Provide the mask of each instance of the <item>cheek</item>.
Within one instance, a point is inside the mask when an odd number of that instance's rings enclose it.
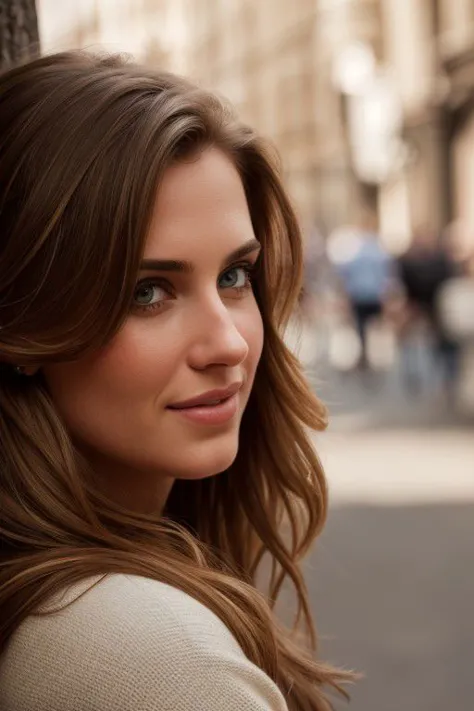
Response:
[[[61,415],[72,431],[82,435],[86,431],[130,425],[130,416],[132,412],[149,407],[165,388],[176,365],[175,350],[171,343],[165,349],[161,339],[146,337],[146,330],[135,328],[130,322],[108,346],[97,353],[74,362],[51,365],[44,369],[44,376],[51,395]]]
[[[119,432],[130,432],[134,426],[143,427],[149,421],[157,401],[175,379],[176,374],[185,360],[186,347],[181,320],[166,323],[165,333],[158,335],[148,319],[130,320],[112,342],[99,352],[70,363],[55,364],[44,368],[44,375],[50,393],[59,412],[72,434],[82,440],[97,444]],[[250,390],[262,352],[264,335],[262,319],[257,303],[253,300],[234,313],[234,323],[248,345],[248,356],[244,365]]]

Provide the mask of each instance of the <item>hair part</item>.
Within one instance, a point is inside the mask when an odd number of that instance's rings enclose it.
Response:
[[[200,481],[176,481],[161,518],[124,511],[95,490],[86,468],[53,404],[41,375],[19,378],[7,364],[0,373],[0,650],[27,615],[33,614],[59,589],[89,576],[119,572],[146,576],[178,587],[211,608],[232,631],[248,658],[269,674],[286,696],[290,711],[324,711],[331,708],[324,689],[341,689],[352,676],[313,659],[316,642],[307,592],[298,563],[324,525],[327,508],[327,490],[323,471],[306,430],[325,428],[326,412],[309,387],[298,362],[285,345],[281,335],[299,295],[302,264],[301,238],[296,218],[280,181],[274,157],[268,147],[212,95],[173,75],[148,70],[118,57],[69,52],[44,57],[4,73],[0,78],[0,361],[33,365],[69,359],[107,344],[127,317],[156,193],[165,171],[174,162],[212,145],[232,158],[241,175],[256,236],[262,244],[262,259],[255,290],[264,323],[265,342],[251,397],[242,421],[240,450],[234,463],[224,474]],[[285,578],[292,580],[298,604],[295,628],[304,621],[309,641],[305,651],[280,627],[271,611]],[[267,595],[256,590],[256,577],[264,555],[272,561]]]

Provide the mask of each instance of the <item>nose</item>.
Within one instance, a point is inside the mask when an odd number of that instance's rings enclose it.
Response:
[[[199,315],[195,317],[193,327],[194,335],[192,344],[188,352],[189,363],[192,368],[202,370],[212,366],[219,366],[236,367],[246,360],[249,350],[249,345],[239,329],[234,313],[217,297],[211,304],[207,304],[206,308],[200,307]]]

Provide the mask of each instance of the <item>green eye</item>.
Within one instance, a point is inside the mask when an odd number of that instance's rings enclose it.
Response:
[[[172,297],[165,287],[155,281],[143,281],[138,283],[134,292],[132,308],[136,310],[152,310],[159,309]]]
[[[219,279],[219,286],[224,289],[229,288],[245,288],[249,283],[249,270],[243,266],[234,267],[226,271]]]
[[[164,290],[160,287],[156,285],[152,284],[143,284],[138,286],[135,292],[134,296],[134,300],[136,304],[146,306],[155,303],[160,300],[164,293]]]

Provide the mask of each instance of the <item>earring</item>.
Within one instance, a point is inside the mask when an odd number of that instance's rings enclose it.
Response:
[[[14,369],[15,373],[19,376],[21,376],[25,374],[25,370],[24,366],[20,366],[18,365],[14,367]]]

